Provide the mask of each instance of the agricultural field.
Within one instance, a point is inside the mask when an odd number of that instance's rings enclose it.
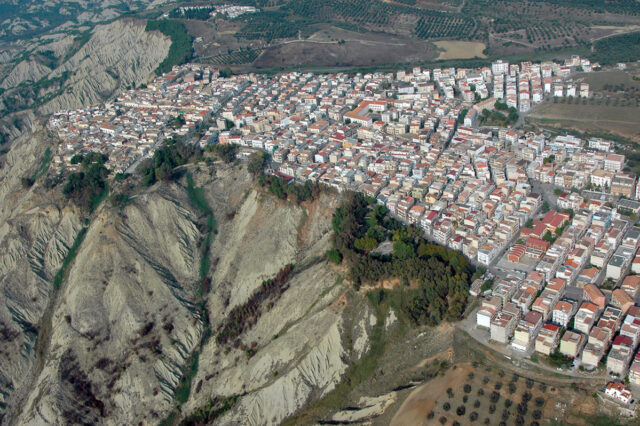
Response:
[[[502,422],[509,424],[540,424],[547,420],[561,420],[570,424],[582,424],[588,416],[597,417],[598,411],[599,397],[589,390],[576,384],[552,385],[491,366],[477,363],[463,363],[455,365],[443,375],[439,376],[413,391],[400,407],[392,420],[391,425],[420,424],[425,418],[429,424],[477,424],[496,425]]]
[[[355,386],[338,390],[339,398],[332,394],[284,424],[294,424],[341,420],[359,423],[366,420],[375,425],[417,425],[514,424],[532,425],[553,423],[582,425],[587,424],[615,425],[619,414],[617,405],[603,400],[598,392],[606,381],[600,377],[574,377],[561,373],[539,361],[512,360],[477,341],[464,331],[467,319],[458,324],[442,324],[437,327],[406,328],[400,317],[394,328],[386,329],[372,357],[366,361],[368,375],[364,376],[355,372],[344,381]],[[382,407],[364,406],[362,400],[383,399]]]
[[[459,329],[453,335],[454,354],[449,368],[423,384],[410,390],[401,400],[389,421],[391,425],[414,424],[441,424],[445,425],[462,424],[518,424],[533,425],[556,421],[562,424],[616,424],[612,419],[618,416],[618,410],[615,404],[605,403],[597,393],[603,383],[601,379],[575,378],[546,371],[535,365],[525,366],[518,361],[514,363],[480,344]]]
[[[590,55],[604,62],[612,49],[617,52],[616,58],[640,57],[640,47],[636,46],[634,35],[640,31],[640,11],[635,0],[612,2],[564,0],[519,1],[513,0],[334,0],[319,1],[312,0],[228,0],[232,3],[255,6],[261,11],[229,19],[219,16],[206,19],[206,15],[186,19],[171,11],[168,15],[184,22],[195,40],[194,46],[196,61],[235,66],[245,71],[293,67],[335,67],[349,65],[355,67],[419,63],[470,58],[496,57],[537,59],[560,52],[564,55],[574,53]],[[359,37],[336,36],[332,43],[315,40],[318,32],[327,28],[340,29],[357,33]],[[393,45],[398,37],[402,38],[404,52],[390,51],[384,46],[379,49],[365,42],[371,39]],[[433,48],[432,43],[439,43],[446,50],[439,55],[424,52]],[[468,45],[450,44],[455,41],[474,43]],[[349,55],[355,53],[354,64],[349,64]],[[256,55],[245,52],[264,52]],[[180,4],[188,7],[189,1]]]
[[[593,95],[588,99],[550,99],[534,110],[528,117],[529,122],[557,128],[572,129],[582,132],[617,134],[624,137],[640,142],[640,81],[635,79],[638,69],[633,68],[627,71],[609,71],[577,74],[574,80],[589,83]]]
[[[486,47],[484,43],[478,42],[452,41],[436,41],[434,43],[441,52],[437,58],[438,60],[453,59],[482,58],[486,58],[486,56],[483,52]]]
[[[335,27],[329,27],[315,33],[307,39],[287,41],[267,48],[253,63],[252,67],[259,70],[281,67],[301,66],[308,67],[346,67],[350,66],[361,67],[429,61],[435,59],[438,54],[432,44],[418,41],[409,37],[354,32]]]

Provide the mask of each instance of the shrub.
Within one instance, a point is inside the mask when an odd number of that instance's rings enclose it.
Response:
[[[463,405],[457,407],[456,412],[459,416],[463,416],[464,415],[466,411],[466,407]]]
[[[528,409],[526,404],[522,403],[521,403],[516,406],[517,410],[520,415],[524,415],[527,413]]]
[[[496,410],[496,406],[495,404],[491,404],[489,407],[489,413],[493,414]]]
[[[478,413],[474,411],[470,415],[470,419],[473,423],[474,422],[478,419]]]
[[[451,407],[450,403],[449,402],[445,402],[443,405],[443,409],[446,411],[449,411]]]
[[[342,260],[342,256],[340,252],[335,249],[331,249],[326,251],[326,255],[329,260],[336,264],[340,264]]]
[[[505,402],[505,407],[507,408],[511,407],[513,403],[511,399],[506,399]]]
[[[481,404],[479,400],[475,400],[474,404],[474,408],[478,408],[482,405]]]
[[[541,407],[543,406],[545,401],[543,397],[538,397],[535,399],[535,403],[536,407]]]
[[[443,425],[446,424],[447,420],[448,419],[444,416],[442,416],[439,418],[439,422]]]
[[[472,389],[472,388],[469,384],[465,384],[463,388],[464,392],[466,393],[470,393]]]

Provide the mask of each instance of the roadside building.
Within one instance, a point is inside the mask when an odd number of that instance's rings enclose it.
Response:
[[[554,323],[562,327],[566,328],[577,309],[577,303],[573,301],[569,300],[560,300],[556,305],[553,310],[552,318]]]
[[[611,374],[615,374],[622,378],[627,374],[627,370],[633,354],[633,342],[628,336],[617,336],[614,340],[610,351],[607,358],[607,369]]]
[[[517,324],[516,316],[507,312],[501,311],[491,320],[490,327],[491,340],[493,340],[497,342],[507,344]]]
[[[565,332],[560,341],[560,353],[571,358],[576,358],[584,346],[586,341],[585,335],[574,331],[569,330]]]
[[[640,385],[640,352],[636,353],[633,361],[629,369],[629,371],[628,375],[630,383],[636,385]]]
[[[631,392],[621,383],[615,382],[611,382],[607,384],[605,390],[605,394],[623,403],[628,404],[631,402],[633,397]]]
[[[543,354],[549,356],[554,351],[558,344],[560,332],[560,327],[554,324],[544,324],[541,328],[535,341],[535,351]]]
[[[584,286],[584,293],[585,299],[591,302],[596,305],[601,309],[604,309],[606,302],[606,297],[598,287],[592,284],[588,284]]]
[[[477,319],[477,326],[489,329],[491,326],[491,322],[495,317],[497,313],[502,307],[502,298],[495,296],[491,296],[491,297],[483,299],[482,305],[476,315]]]

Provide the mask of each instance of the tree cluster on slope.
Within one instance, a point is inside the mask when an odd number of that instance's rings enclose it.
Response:
[[[358,287],[362,284],[376,285],[384,280],[400,279],[402,287],[397,296],[393,291],[380,289],[379,298],[399,296],[400,309],[416,324],[437,324],[443,320],[457,320],[462,317],[467,301],[470,278],[473,274],[474,268],[463,255],[453,250],[428,242],[422,238],[420,229],[405,225],[391,217],[384,206],[375,205],[375,200],[366,198],[360,193],[349,193],[340,207],[336,209],[332,221],[334,233],[334,247],[347,262],[350,280]],[[389,240],[393,242],[393,254],[379,254],[375,250],[380,243]]]

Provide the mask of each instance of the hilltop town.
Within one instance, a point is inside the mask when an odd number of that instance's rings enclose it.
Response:
[[[640,385],[640,356],[635,354],[640,338],[640,307],[636,306],[640,287],[640,227],[633,226],[640,211],[640,186],[635,175],[625,172],[626,159],[609,140],[521,130],[521,117],[550,97],[590,98],[590,85],[573,78],[576,71],[597,72],[599,65],[575,56],[562,63],[508,63],[500,60],[480,69],[421,69],[392,73],[322,74],[292,72],[270,77],[256,74],[223,76],[219,70],[193,64],[176,67],[147,86],[126,92],[107,104],[53,114],[47,128],[61,140],[53,157],[56,168],[74,170],[74,156],[94,150],[108,155],[107,167],[114,173],[132,172],[140,161],[151,156],[164,141],[175,138],[204,147],[214,144],[237,144],[243,157],[258,149],[271,154],[267,171],[297,182],[312,181],[344,190],[359,191],[385,205],[393,216],[422,230],[426,238],[459,251],[487,272],[472,284],[471,295],[482,297],[481,307],[476,311],[474,337],[511,354],[529,358],[542,354],[581,374],[605,374]],[[606,391],[626,404],[631,400],[627,390],[616,384]]]

